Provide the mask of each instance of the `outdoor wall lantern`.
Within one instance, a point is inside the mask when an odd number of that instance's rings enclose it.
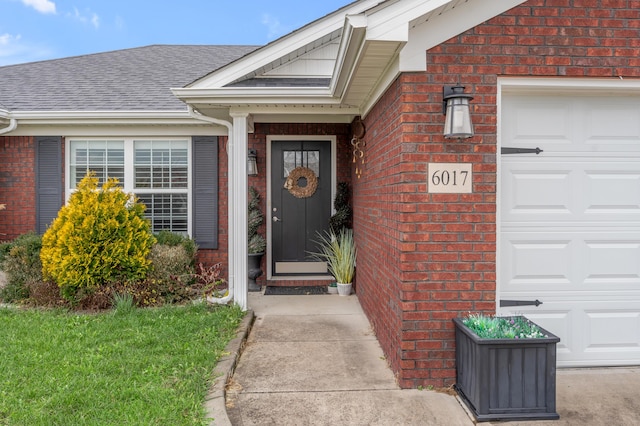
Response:
[[[444,137],[448,139],[464,139],[472,137],[474,134],[473,127],[470,116],[469,102],[473,97],[464,93],[465,86],[458,85],[454,86],[443,86],[443,112],[445,115]]]
[[[248,149],[247,168],[247,174],[250,176],[257,176],[258,174],[257,161],[257,151],[254,149]]]

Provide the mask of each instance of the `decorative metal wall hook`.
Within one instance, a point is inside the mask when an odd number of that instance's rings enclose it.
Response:
[[[365,163],[365,153],[366,141],[362,139],[366,133],[366,130],[364,124],[359,116],[353,120],[351,127],[352,129],[353,137],[350,144],[353,146],[353,158],[352,162],[356,165],[355,169],[356,176],[359,180],[363,172]]]

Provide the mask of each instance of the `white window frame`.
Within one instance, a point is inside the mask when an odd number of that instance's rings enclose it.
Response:
[[[192,138],[183,136],[169,137],[146,136],[142,137],[138,136],[130,137],[74,137],[65,138],[65,200],[68,201],[71,195],[76,189],[71,187],[74,181],[71,175],[71,143],[74,141],[124,141],[124,181],[123,190],[128,193],[139,194],[147,194],[151,193],[164,194],[183,194],[186,190],[187,198],[187,231],[189,236],[192,236],[193,219],[192,184],[192,174],[193,170],[192,159]],[[137,192],[134,187],[135,171],[134,162],[135,156],[135,141],[187,141],[187,187],[174,189],[162,188],[145,188]]]

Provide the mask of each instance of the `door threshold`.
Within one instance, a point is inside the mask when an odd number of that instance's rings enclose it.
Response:
[[[335,281],[332,275],[312,275],[314,276],[306,275],[301,275],[299,276],[276,276],[268,277],[266,281],[316,281],[320,280],[325,281]]]

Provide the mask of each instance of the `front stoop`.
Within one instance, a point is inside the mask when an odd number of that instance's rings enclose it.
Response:
[[[255,318],[255,314],[252,310],[248,310],[246,315],[240,325],[236,337],[229,342],[225,349],[225,355],[219,360],[213,373],[215,379],[205,399],[206,418],[211,420],[210,426],[230,426],[232,425],[227,414],[226,407],[226,386],[233,374],[245,344]]]

